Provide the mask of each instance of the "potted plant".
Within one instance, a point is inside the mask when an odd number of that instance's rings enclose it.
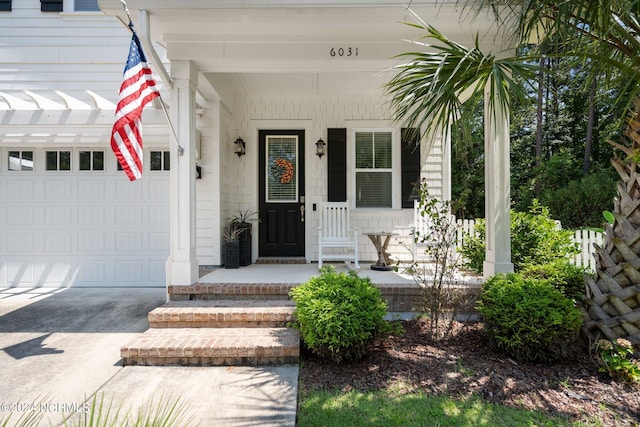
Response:
[[[224,261],[225,269],[235,269],[240,267],[240,254],[239,237],[246,230],[235,228],[231,223],[223,229],[223,237],[225,241],[224,248]]]
[[[239,236],[240,266],[246,266],[251,264],[252,246],[252,229],[251,222],[259,221],[258,215],[259,211],[245,210],[244,212],[239,210],[238,213],[230,218],[230,223],[233,228],[237,230],[243,230]]]

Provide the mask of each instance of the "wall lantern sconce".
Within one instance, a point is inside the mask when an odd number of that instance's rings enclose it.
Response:
[[[245,144],[244,140],[242,138],[238,138],[234,143],[236,145],[235,148],[235,152],[238,156],[239,157],[240,157],[246,154]]]
[[[202,177],[202,167],[196,164],[195,168],[196,170],[196,179],[201,179]]]
[[[316,146],[316,155],[320,158],[326,154],[326,144],[321,137],[315,144]]]

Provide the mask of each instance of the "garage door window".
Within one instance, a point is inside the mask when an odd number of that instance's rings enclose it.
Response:
[[[150,171],[170,171],[170,151],[150,151]]]
[[[34,171],[34,160],[33,151],[8,151],[8,167],[9,171]]]
[[[86,171],[91,170],[96,171],[100,171],[104,170],[104,151],[79,151],[79,169],[82,171]]]
[[[45,167],[47,171],[71,171],[71,151],[46,151],[46,163]]]

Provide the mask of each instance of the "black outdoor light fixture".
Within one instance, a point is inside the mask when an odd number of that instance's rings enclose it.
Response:
[[[237,138],[235,142],[233,143],[237,146],[235,146],[235,153],[240,157],[246,154],[245,144],[244,140],[241,138]]]
[[[320,158],[326,154],[325,147],[326,147],[326,143],[324,142],[322,138],[321,138],[315,143],[316,147],[316,155]]]

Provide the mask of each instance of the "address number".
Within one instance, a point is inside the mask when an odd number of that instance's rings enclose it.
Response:
[[[331,57],[343,57],[358,56],[358,47],[353,48],[351,47],[342,47],[338,48],[332,47],[329,52]]]

